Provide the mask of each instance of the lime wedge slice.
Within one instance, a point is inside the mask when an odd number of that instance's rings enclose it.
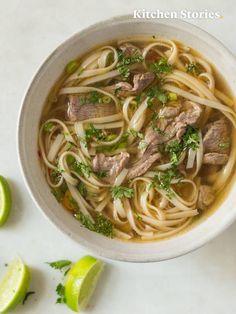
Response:
[[[16,306],[16,305],[22,301],[27,291],[30,278],[29,268],[25,265],[23,263],[19,257],[17,257],[8,265],[6,273],[4,277],[0,283],[0,313],[4,313],[9,310]]]
[[[10,188],[8,183],[4,177],[0,176],[0,226],[1,226],[5,223],[8,218],[11,208],[12,203],[11,198],[11,193]]]
[[[73,310],[73,311],[78,312],[84,309],[88,303],[91,296],[92,296],[101,272],[104,266],[103,262],[91,256],[85,256],[79,260],[76,264],[74,264],[68,273],[66,278],[65,285],[65,294],[66,302],[67,306]]]

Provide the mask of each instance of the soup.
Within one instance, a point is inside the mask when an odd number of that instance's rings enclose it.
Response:
[[[62,76],[51,91],[43,112],[39,133],[39,152],[41,164],[48,184],[57,199],[82,225],[90,230],[107,236],[127,240],[145,241],[161,239],[173,236],[187,229],[196,219],[217,205],[218,198],[225,190],[231,178],[235,161],[235,135],[236,117],[233,98],[210,63],[191,48],[173,40],[153,36],[151,37],[139,37],[117,41],[96,48],[76,60],[69,62]]]

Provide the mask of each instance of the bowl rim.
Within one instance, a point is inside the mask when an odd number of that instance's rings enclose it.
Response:
[[[41,62],[40,66],[36,69],[35,73],[29,82],[23,95],[20,108],[18,113],[16,133],[17,141],[17,155],[21,173],[23,177],[23,180],[33,201],[47,219],[52,224],[63,233],[68,236],[84,248],[92,253],[102,257],[125,262],[155,262],[165,260],[167,260],[181,256],[191,252],[199,248],[210,241],[226,229],[227,227],[233,223],[236,218],[236,210],[231,213],[228,213],[227,219],[213,231],[209,231],[205,236],[195,241],[190,247],[184,248],[179,248],[177,252],[166,254],[165,257],[161,258],[157,256],[147,257],[140,257],[136,255],[127,257],[123,254],[118,253],[107,249],[100,250],[89,242],[80,240],[67,231],[57,220],[51,218],[42,207],[30,185],[30,180],[28,176],[29,172],[23,158],[23,153],[21,140],[22,140],[23,119],[25,110],[27,105],[27,100],[35,84],[41,73],[57,52],[66,47],[68,43],[74,40],[77,36],[85,34],[90,31],[92,31],[107,24],[117,22],[124,22],[129,20],[134,17],[130,14],[125,15],[119,15],[95,23],[75,33],[66,39],[51,52],[48,57]],[[193,36],[198,34],[204,36],[204,41],[208,41],[215,47],[221,50],[236,66],[236,59],[229,49],[220,41],[214,36],[208,33],[208,32],[193,24],[180,19],[171,19],[161,18],[153,20],[142,18],[139,22],[161,23],[173,27],[177,26],[187,27]]]

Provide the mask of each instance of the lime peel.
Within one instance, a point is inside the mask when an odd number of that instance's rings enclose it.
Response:
[[[17,257],[8,265],[7,270],[0,284],[0,313],[4,313],[9,310],[13,308],[24,299],[26,292],[27,292],[30,279],[30,273],[28,268],[22,261],[19,257]]]
[[[104,267],[104,263],[101,261],[91,256],[85,256],[79,260],[76,264],[74,264],[68,273],[66,278],[65,285],[65,297],[67,306],[73,310],[73,311],[78,312],[86,307],[96,287],[97,282]]]
[[[0,176],[0,226],[4,225],[7,220],[9,216],[12,205],[12,203],[11,192],[10,187],[6,179],[2,176]]]

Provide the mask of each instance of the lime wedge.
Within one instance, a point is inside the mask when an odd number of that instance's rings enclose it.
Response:
[[[67,306],[73,310],[73,311],[78,312],[84,309],[88,303],[90,298],[93,293],[95,288],[101,272],[104,266],[103,262],[91,256],[85,256],[79,260],[76,264],[74,264],[68,273],[66,278],[65,285],[65,294],[66,302]]]
[[[4,177],[0,176],[0,226],[1,226],[5,223],[8,218],[11,208],[12,201],[11,200],[11,193],[10,188],[8,183]]]
[[[30,278],[29,268],[25,265],[23,263],[19,257],[17,257],[8,265],[6,274],[0,283],[0,313],[4,313],[9,310],[16,306],[16,305],[22,301],[27,291]]]

